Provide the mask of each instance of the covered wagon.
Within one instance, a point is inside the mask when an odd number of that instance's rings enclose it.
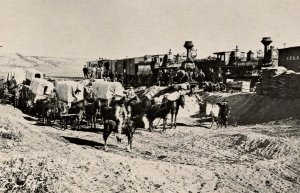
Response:
[[[43,73],[35,69],[34,69],[30,68],[32,69],[27,69],[26,72],[26,77],[25,75],[26,80],[26,84],[30,84],[30,82],[34,79],[43,79]]]
[[[124,95],[124,88],[120,82],[112,82],[100,81],[96,81],[92,83],[92,87],[96,97],[102,99],[110,100],[113,96],[114,97],[117,99],[119,99],[123,97]]]
[[[47,97],[47,95],[50,95],[53,91],[54,87],[53,83],[48,81],[44,79],[37,78],[33,78],[30,83],[30,90],[35,94],[34,103],[39,99],[43,99]]]
[[[82,84],[78,82],[72,81],[58,81],[55,87],[57,94],[58,99],[62,101],[67,102],[69,106],[71,103],[71,102],[84,100],[83,99],[84,97],[83,98],[84,89]]]

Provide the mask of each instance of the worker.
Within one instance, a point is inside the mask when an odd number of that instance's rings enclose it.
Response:
[[[228,125],[228,117],[230,110],[229,112],[229,108],[228,101],[227,100],[223,100],[222,102],[217,103],[217,104],[220,108],[219,114],[219,118],[221,122],[222,123],[220,124],[225,126],[225,129]]]
[[[117,140],[120,141],[122,140],[122,129],[123,125],[128,119],[127,111],[125,105],[125,98],[124,96],[121,100],[117,101],[114,102],[114,109],[115,111],[114,118],[116,122],[117,126]]]
[[[204,78],[205,80],[205,75],[202,69],[200,69],[200,71],[198,73],[198,78],[199,88],[202,88],[203,86]]]
[[[137,101],[140,101],[139,97],[137,96],[135,92],[133,87],[131,85],[128,91],[127,90],[127,95],[126,96],[128,99],[128,101],[132,100],[136,98]]]
[[[85,80],[86,79],[88,78],[88,69],[86,65],[84,65],[83,70]]]

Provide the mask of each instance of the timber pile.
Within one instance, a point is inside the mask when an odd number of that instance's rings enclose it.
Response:
[[[294,71],[288,70],[282,67],[278,67],[280,68],[267,68],[263,69],[262,74],[262,78],[261,82],[256,85],[256,90],[257,94],[269,95],[270,96],[274,98],[300,98],[300,73],[295,73]]]

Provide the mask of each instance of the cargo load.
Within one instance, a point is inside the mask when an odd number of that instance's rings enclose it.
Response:
[[[124,95],[124,88],[120,82],[112,82],[100,81],[96,81],[92,83],[92,88],[96,97],[102,99],[112,99],[110,98],[114,97],[117,99],[119,99],[123,97]]]
[[[95,82],[101,82],[105,80],[103,79],[95,79],[92,81],[89,79],[83,79],[85,80],[81,80],[80,83],[81,84],[85,87],[86,86],[90,83]]]
[[[70,103],[77,100],[78,101],[83,100],[83,94],[84,92],[83,85],[78,82],[72,81],[59,81],[55,87],[57,94],[58,99],[65,102]]]
[[[147,88],[142,95],[147,97],[148,99],[152,99],[157,93],[163,89],[162,87],[157,86],[154,86]]]
[[[300,73],[296,73],[283,67],[278,67],[274,68],[263,68],[262,77],[260,84],[256,86],[262,89],[257,89],[257,94],[269,95],[270,96],[274,98],[299,98],[300,96],[300,87],[299,89],[300,81]]]

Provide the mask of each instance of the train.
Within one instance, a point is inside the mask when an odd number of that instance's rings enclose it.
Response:
[[[156,76],[161,71],[171,70],[175,72],[179,70],[191,71],[195,71],[198,69],[202,69],[205,74],[209,74],[209,69],[214,69],[215,72],[220,72],[229,79],[243,79],[251,80],[253,86],[259,80],[261,75],[260,73],[262,67],[274,66],[278,65],[278,49],[269,46],[272,42],[271,37],[264,37],[261,42],[264,46],[264,53],[258,53],[257,57],[254,57],[254,53],[250,50],[246,53],[239,50],[237,46],[233,51],[216,52],[214,53],[215,57],[210,57],[203,59],[197,59],[197,51],[193,49],[194,46],[192,41],[186,41],[183,46],[186,48],[186,54],[178,54],[174,55],[170,49],[167,54],[147,55],[139,57],[128,58],[112,60],[110,59],[99,58],[99,60],[87,62],[87,67],[104,67],[106,72],[109,74],[113,74],[124,75],[133,82],[137,81],[136,77],[141,76]]]

